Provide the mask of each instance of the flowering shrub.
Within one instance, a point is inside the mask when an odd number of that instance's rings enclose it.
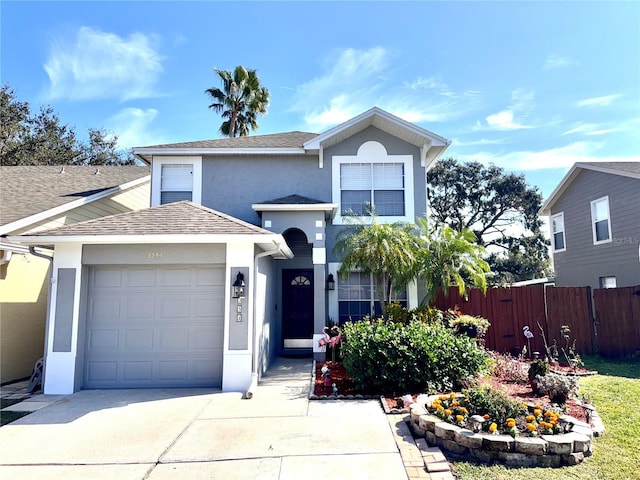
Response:
[[[554,403],[561,404],[565,404],[568,398],[577,396],[578,386],[578,379],[575,377],[550,373],[543,376],[537,375],[535,379],[539,391],[549,396],[550,400]]]
[[[515,437],[519,435],[534,436],[543,434],[550,435],[562,433],[562,428],[559,422],[560,413],[549,409],[545,409],[540,405],[528,406],[521,403],[516,410],[517,414],[504,418],[499,418],[501,414],[493,415],[482,409],[479,409],[471,403],[468,395],[462,395],[453,393],[438,396],[430,405],[426,405],[428,411],[448,423],[473,430],[473,425],[471,425],[472,416],[479,416],[484,420],[479,429],[492,434],[507,434]]]

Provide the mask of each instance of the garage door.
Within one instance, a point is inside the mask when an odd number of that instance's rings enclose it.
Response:
[[[205,387],[221,387],[222,379],[224,313],[224,266],[184,266],[155,267],[137,266],[95,267],[91,269],[88,295],[85,352],[84,388]]]

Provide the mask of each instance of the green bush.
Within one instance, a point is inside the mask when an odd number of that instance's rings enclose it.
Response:
[[[488,414],[491,421],[503,426],[508,418],[515,418],[524,412],[521,402],[510,397],[502,390],[488,386],[479,386],[463,391],[465,398],[465,404],[471,415],[476,414],[483,415]]]
[[[424,305],[414,309],[409,309],[396,302],[388,304],[386,308],[386,320],[406,325],[413,320],[431,324],[442,324],[443,318],[442,312],[436,308]]]
[[[466,336],[456,336],[451,330],[436,324],[429,324],[421,321],[413,320],[406,324],[376,320],[366,320],[343,325],[342,361],[348,373],[359,390],[369,393],[433,393],[459,389],[465,380],[474,376],[485,367],[487,360],[486,352]]]

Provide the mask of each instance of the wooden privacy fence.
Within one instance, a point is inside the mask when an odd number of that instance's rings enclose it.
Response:
[[[594,305],[598,337],[598,352],[604,356],[629,356],[638,354],[640,350],[640,285],[632,287],[626,287],[611,289],[599,289],[594,291]]]
[[[458,305],[464,313],[486,318],[492,323],[486,335],[486,347],[496,351],[518,354],[527,343],[523,330],[526,325],[534,335],[530,342],[531,351],[544,352],[544,345],[538,323],[544,329],[549,345],[556,339],[559,346],[565,346],[559,330],[562,325],[568,325],[571,330],[571,341],[576,340],[576,349],[579,354],[599,353],[608,357],[626,357],[640,354],[640,286],[593,290],[593,303],[590,287],[558,287],[538,285],[490,288],[484,296],[478,288],[469,290],[466,297],[461,297],[456,287],[450,287],[448,297],[440,290],[435,302],[437,308],[444,310]]]

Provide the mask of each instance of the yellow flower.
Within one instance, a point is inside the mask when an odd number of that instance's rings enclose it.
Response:
[[[468,414],[468,410],[464,407],[462,407],[459,409],[460,413],[464,414]]]
[[[533,412],[536,417],[541,415],[542,412],[541,409],[537,409],[539,408],[533,410],[535,411]]]
[[[459,402],[455,401],[453,402],[452,402],[450,406],[453,407],[458,407],[460,405]]]
[[[453,412],[449,409],[447,409],[443,412],[445,412],[445,415],[450,416],[452,413]]]
[[[445,410],[443,406],[441,405],[437,405],[436,409],[441,412]]]
[[[461,422],[464,420],[464,416],[462,415],[456,415],[456,421]]]
[[[456,394],[452,392],[451,392],[449,396],[450,399],[454,399],[456,398]]]
[[[542,406],[538,404],[536,404],[535,406],[534,404],[534,409],[542,409]]]
[[[528,415],[527,417],[526,415],[526,421],[529,422],[533,422],[535,419],[536,418],[532,415]]]
[[[537,427],[536,425],[531,423],[527,423],[527,429],[530,431],[534,431],[538,428]]]
[[[440,395],[439,398],[439,400],[443,401],[448,399],[449,397],[445,395]]]
[[[508,418],[510,419],[507,419],[506,423],[509,428],[511,428],[515,427],[516,423],[516,421],[512,418]]]
[[[545,417],[550,417],[554,416],[554,413],[550,411],[546,411],[544,414]]]
[[[497,429],[497,425],[496,423],[492,423],[489,427],[489,431],[490,433],[494,433]]]

